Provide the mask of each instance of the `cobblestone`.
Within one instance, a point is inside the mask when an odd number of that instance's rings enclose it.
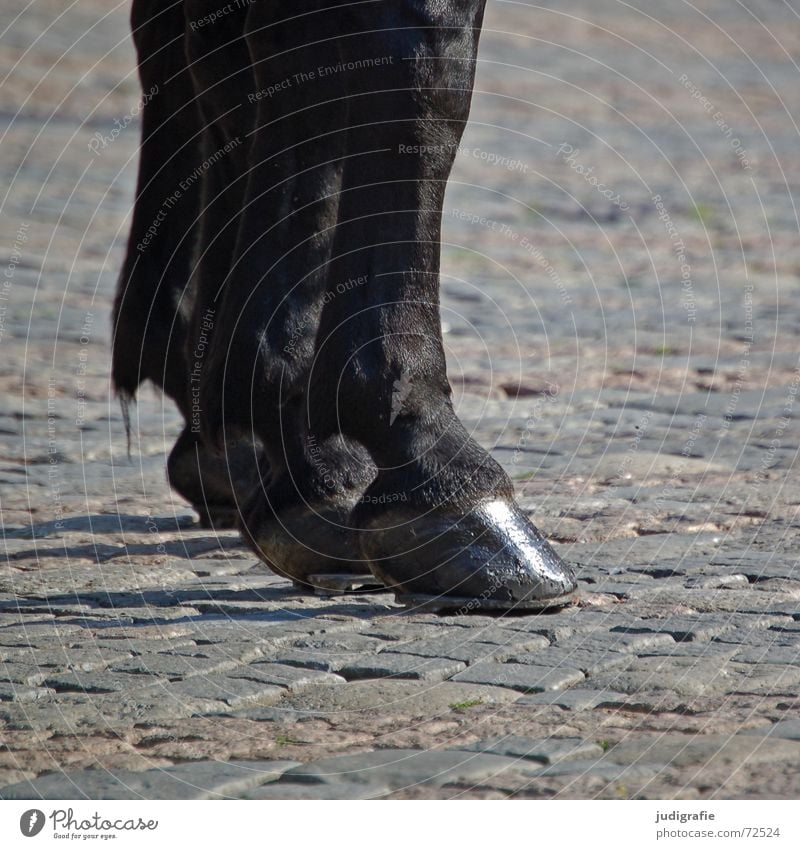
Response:
[[[328,782],[318,785],[312,785],[285,781],[275,785],[269,785],[244,794],[245,799],[310,801],[314,800],[359,800],[378,799],[387,795],[390,791],[390,787],[379,780],[375,780],[362,785],[351,782]]]
[[[294,691],[316,684],[335,684],[344,683],[344,678],[336,674],[265,662],[255,662],[229,673],[228,677],[232,679],[245,679],[258,682],[272,684]]]
[[[669,617],[665,619],[647,620],[625,627],[628,633],[635,632],[659,634],[667,634],[675,641],[706,641],[735,627],[727,617],[711,617],[707,616],[702,618],[686,616],[682,617]],[[651,650],[660,644],[655,645],[651,643],[644,645],[646,649]],[[615,627],[612,632],[619,630]],[[641,644],[636,648],[642,648]]]
[[[156,676],[140,675],[116,675],[112,673],[95,673],[68,672],[46,677],[41,684],[58,692],[108,693],[125,691],[155,683],[159,680]]]
[[[523,696],[516,701],[518,705],[555,705],[566,710],[575,711],[584,711],[604,706],[609,707],[617,706],[625,702],[625,694],[597,689],[581,689],[577,687],[564,691],[552,691]]]
[[[734,736],[724,735],[709,735],[705,737],[674,738],[666,739],[660,738],[622,743],[609,749],[608,759],[618,764],[662,764],[678,767],[712,763],[716,761],[736,767],[745,760],[752,764],[767,762],[795,761],[800,754],[800,743],[779,739],[766,739],[743,734]]]
[[[477,664],[453,676],[452,680],[459,682],[484,684],[494,686],[507,687],[524,692],[538,692],[563,689],[584,680],[584,675],[580,670],[573,668],[535,666],[516,663],[492,663],[486,662]]]
[[[772,646],[764,648],[747,648],[740,650],[732,658],[741,663],[791,665],[800,666],[800,646],[796,645]]]
[[[454,635],[437,639],[415,641],[402,645],[402,653],[409,655],[416,655],[420,657],[443,657],[472,664],[481,661],[494,660],[502,662],[509,659],[515,651],[534,651],[546,648],[551,644],[546,637],[538,635],[523,635],[510,632],[500,635],[498,642],[486,642],[482,631],[475,635],[475,639],[467,642]],[[399,650],[389,649],[385,652],[387,656]]]
[[[800,719],[792,719],[790,720],[782,720],[768,726],[745,730],[742,733],[746,735],[759,736],[800,741]]]
[[[466,668],[466,663],[445,658],[433,658],[429,659],[412,654],[390,653],[383,653],[373,659],[360,659],[343,667],[340,671],[343,677],[349,680],[384,678],[408,678],[429,681],[440,681],[453,676]]]
[[[608,650],[599,652],[572,647],[563,647],[556,645],[545,650],[531,654],[523,654],[513,655],[509,658],[513,663],[543,667],[559,670],[566,668],[576,670],[584,675],[589,676],[597,675],[606,670],[625,665],[629,659],[629,655],[621,652]]]
[[[544,764],[552,764],[567,760],[602,756],[604,750],[598,744],[576,738],[568,738],[535,740],[519,737],[509,736],[485,740],[468,747],[468,751],[486,752],[507,757],[521,758],[538,761]]]
[[[225,763],[210,761],[192,763],[141,772],[125,771],[86,770],[79,773],[55,773],[30,782],[23,782],[0,790],[0,799],[164,799],[207,799],[236,797],[258,785],[277,780],[285,772],[300,765],[292,761],[233,761]]]
[[[649,783],[657,774],[657,770],[650,767],[639,765],[623,765],[612,763],[589,761],[575,761],[561,762],[543,769],[539,774],[539,778],[566,777],[590,777],[610,781],[619,782],[624,786],[632,781],[638,783]]]
[[[518,771],[525,768],[518,759],[499,756],[492,754],[452,751],[426,751],[382,749],[362,754],[348,755],[320,761],[314,764],[296,767],[286,773],[285,781],[320,783],[344,781],[363,784],[382,783],[396,789],[411,785],[428,784],[439,785],[455,781],[479,782],[508,770]]]
[[[205,712],[212,712],[217,709],[213,702],[221,702],[233,709],[260,704],[273,704],[279,701],[284,694],[285,688],[271,683],[260,682],[251,678],[235,678],[219,675],[186,679],[170,686],[169,693],[172,698],[179,701],[192,700],[205,708]]]
[[[50,698],[54,692],[45,688],[25,686],[24,684],[4,683],[0,682],[0,701],[29,702]]]
[[[653,691],[664,690],[683,696],[721,693],[732,687],[730,665],[722,663],[718,657],[707,659],[671,656],[667,658],[661,657],[647,657],[637,658],[625,668],[613,670],[597,676],[592,679],[596,685],[630,694],[635,694],[641,691]]]

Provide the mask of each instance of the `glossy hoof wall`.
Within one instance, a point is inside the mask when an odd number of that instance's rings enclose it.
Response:
[[[357,532],[347,524],[352,504],[315,506],[311,505],[283,511],[278,515],[271,513],[264,502],[260,502],[240,523],[240,532],[251,549],[276,573],[293,581],[297,587],[318,588],[314,576],[328,576],[338,574],[350,576],[369,575],[370,571],[360,554]]]
[[[193,504],[193,509],[198,513],[200,526],[205,529],[216,530],[214,531],[236,529],[238,525],[238,511],[236,508],[226,504],[219,505],[209,504]]]
[[[257,486],[262,485],[258,473],[258,451],[252,442],[241,441],[228,445],[224,451],[216,452],[205,446],[186,427],[171,451],[167,464],[167,475],[170,486],[192,504],[193,508],[198,514],[201,527],[216,530],[237,528],[239,506]]]
[[[535,611],[565,606],[574,600],[576,583],[573,571],[557,554],[514,502],[503,500],[484,501],[463,517],[439,509],[418,517],[405,510],[396,510],[374,518],[361,532],[361,549],[374,575],[396,592],[398,602],[438,610],[500,610]]]

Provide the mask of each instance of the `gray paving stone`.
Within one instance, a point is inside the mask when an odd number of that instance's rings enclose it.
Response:
[[[69,646],[57,652],[31,649],[18,657],[24,661],[40,667],[52,667],[63,671],[94,672],[106,669],[109,664],[114,661],[120,661],[131,656],[131,652],[125,650],[120,646],[117,651],[101,650],[97,646],[93,649],[82,649]]]
[[[711,641],[697,641],[679,642],[670,645],[658,646],[645,649],[637,653],[639,657],[652,657],[718,658],[720,662],[730,660],[738,649],[736,645]]]
[[[30,599],[11,599],[5,594],[0,594],[0,606],[13,605],[20,613],[27,616],[32,614],[45,615],[50,614],[63,620],[66,617],[75,617],[81,620],[92,613],[93,607],[89,604],[61,604],[57,602],[41,601]],[[19,615],[14,622],[9,621],[2,624],[19,624]]]
[[[161,682],[157,684],[125,691],[124,698],[118,693],[99,694],[67,693],[57,693],[58,711],[74,717],[73,727],[82,730],[98,726],[117,729],[134,724],[176,720],[189,716],[218,712],[225,704],[208,696],[191,697],[185,694],[172,693],[172,684]],[[35,722],[42,721],[40,716]],[[50,723],[50,716],[45,719]]]
[[[183,514],[154,516],[126,516],[124,520],[117,514],[67,517],[58,522],[54,521],[38,522],[9,533],[9,537],[25,539],[43,539],[49,537],[67,538],[70,532],[88,532],[96,534],[130,533],[145,533],[177,531],[191,528],[195,521],[194,517],[188,513]]]
[[[295,783],[287,781],[282,781],[264,786],[244,793],[242,798],[254,800],[293,800],[300,801],[323,800],[356,800],[379,799],[390,792],[389,786],[377,780],[368,784],[360,784],[348,781],[334,782],[328,782],[320,784]]]
[[[7,607],[11,612],[0,612],[0,630],[11,627],[20,628],[21,616],[16,594],[10,593],[0,593],[0,599],[2,599],[3,607]],[[36,620],[40,622],[54,621],[55,617],[46,613],[41,613],[37,615]],[[2,539],[0,539],[0,547],[2,547]]]
[[[441,624],[422,624],[412,621],[410,617],[399,617],[395,616],[370,625],[366,631],[366,635],[387,642],[385,649],[395,648],[399,645],[421,639],[441,636]],[[453,624],[458,627],[458,620],[453,620]]]
[[[337,673],[346,665],[357,662],[363,658],[361,653],[333,653],[318,651],[297,650],[290,648],[277,650],[270,659],[279,664],[327,672]]]
[[[166,692],[181,705],[185,702],[193,712],[195,702],[221,702],[234,709],[257,705],[269,705],[279,701],[285,692],[285,686],[255,681],[247,678],[234,678],[219,674],[211,676],[198,676],[170,684]]]
[[[84,729],[88,723],[97,722],[98,712],[97,708],[88,709],[84,706],[78,708],[72,707],[64,707],[59,704],[56,710],[47,699],[24,703],[0,701],[0,718],[6,731],[28,731],[36,734],[53,732],[61,735],[74,736],[83,723]],[[105,717],[102,721],[106,727],[111,727],[112,723],[105,723]]]
[[[83,629],[78,625],[61,622],[45,622],[25,623],[20,626],[7,626],[0,629],[0,646],[19,646],[26,647],[36,643],[40,640],[56,639],[60,645],[67,637],[80,633]]]
[[[657,591],[653,591],[653,600],[664,605],[680,605],[691,608],[701,613],[718,613],[722,612],[741,613],[759,613],[772,614],[789,613],[797,608],[797,602],[782,593],[759,592],[754,590],[736,590],[732,589],[714,590],[687,589]],[[647,599],[643,594],[642,599]]]
[[[25,703],[35,701],[52,699],[54,692],[46,687],[32,687],[21,684],[17,684],[0,682],[0,702],[8,701],[21,702]]]
[[[255,600],[241,601],[222,600],[192,601],[192,608],[202,614],[212,616],[216,614],[224,618],[230,618],[268,616],[275,611],[274,601],[265,599],[260,601]]]
[[[412,654],[382,652],[379,656],[364,658],[344,666],[340,671],[342,676],[349,681],[365,679],[406,678],[428,681],[440,681],[451,677],[466,668],[466,663],[445,658],[427,658]]]
[[[762,695],[773,694],[777,695],[790,694],[796,694],[800,685],[800,667],[775,664],[754,664],[736,663],[735,659],[727,664],[726,670],[731,679],[728,687],[731,692],[745,694],[749,693]]]
[[[37,667],[32,665],[19,662],[7,661],[0,664],[0,675],[5,683],[12,683],[21,684],[29,686],[36,686],[42,683],[47,675],[47,671],[43,671]]]
[[[564,689],[584,680],[585,676],[580,670],[573,668],[536,666],[516,663],[487,663],[476,664],[453,676],[452,680],[457,682],[483,684],[510,688],[518,691],[531,693]]]
[[[595,686],[630,694],[665,690],[680,696],[699,696],[725,692],[733,683],[730,664],[721,663],[717,658],[674,657],[651,656],[632,658],[628,667],[607,671],[590,679]]]
[[[158,676],[153,676],[126,674],[115,674],[107,672],[67,672],[48,676],[44,680],[44,685],[57,692],[111,693],[137,689],[159,682]]]
[[[685,394],[675,395],[661,395],[656,398],[638,399],[629,402],[628,406],[637,409],[649,409],[666,413],[672,413],[724,415],[729,403],[729,398],[726,393],[698,393],[690,395]],[[779,392],[766,391],[766,394],[759,395],[760,390],[746,390],[740,393],[736,414],[744,419],[754,419],[760,415],[765,415],[765,407],[768,396],[775,405],[780,405]]]
[[[556,669],[578,669],[585,675],[590,677],[615,668],[626,665],[630,660],[631,654],[610,650],[599,652],[577,648],[563,648],[557,645],[533,654],[515,654],[508,658],[510,662]]]
[[[132,593],[124,599],[120,599],[109,609],[93,609],[89,615],[71,617],[70,621],[78,623],[85,628],[108,628],[119,624],[148,625],[161,625],[173,620],[182,620],[188,617],[199,617],[198,608],[183,604],[178,604],[177,598],[168,592],[156,591],[147,591],[151,596],[158,592],[158,597],[136,606],[141,601],[142,593]],[[177,575],[176,583],[181,581],[183,575]]]
[[[307,714],[291,709],[283,707],[280,701],[275,706],[253,707],[238,709],[221,710],[215,711],[215,715],[227,717],[232,717],[273,724],[280,727],[279,732],[284,734],[284,726],[290,726],[294,728],[299,723],[308,718]]]
[[[549,627],[544,627],[541,617],[530,616],[509,618],[494,618],[488,623],[482,621],[480,625],[472,626],[468,624],[460,626],[460,634],[452,627],[440,628],[438,639],[425,640],[432,648],[436,641],[448,646],[465,640],[497,645],[501,647],[515,647],[532,651],[544,645],[543,640],[551,641],[543,632],[550,631]],[[552,627],[560,620],[556,612],[552,617]],[[471,616],[459,617],[458,621],[464,619],[471,623]],[[442,619],[448,626],[452,620]],[[517,627],[507,627],[513,622]]]
[[[369,681],[355,681],[342,685],[317,685],[295,695],[289,694],[280,704],[281,709],[293,710],[304,716],[359,715],[374,712],[383,716],[436,717],[447,716],[467,705],[484,705],[501,704],[515,700],[516,692],[505,688],[447,681],[430,684],[425,682],[399,679],[382,679]]]
[[[437,639],[422,640],[405,643],[396,649],[386,649],[383,653],[384,657],[394,653],[434,658],[446,658],[470,664],[490,660],[503,662],[517,652],[529,652],[547,648],[550,644],[546,637],[539,635],[523,636],[512,632],[504,642],[484,642],[479,632],[474,640],[465,640],[463,636],[447,635]]]
[[[662,589],[660,581],[657,587],[651,580],[647,583],[640,581],[624,581],[620,579],[613,580],[600,580],[590,583],[587,588],[587,596],[591,598],[591,594],[615,596],[619,599],[638,599],[646,593],[652,594]],[[677,581],[674,586],[678,586]]]
[[[660,770],[655,768],[638,764],[632,765],[623,765],[612,763],[606,759],[601,761],[593,760],[560,762],[543,768],[535,778],[547,778],[572,776],[579,777],[591,777],[616,782],[645,781],[656,776]]]
[[[627,628],[632,626],[627,624],[623,626],[616,626],[607,633],[592,633],[584,635],[578,635],[559,642],[557,648],[567,651],[574,649],[583,651],[599,656],[607,652],[634,653],[657,646],[671,645],[675,641],[669,633],[649,632],[626,632],[615,630],[619,627]]]
[[[767,763],[796,762],[800,755],[800,743],[789,740],[764,738],[741,734],[737,735],[700,735],[662,736],[658,738],[634,740],[617,744],[605,754],[609,761],[620,764],[662,764],[676,767],[702,765],[706,768],[712,765],[729,764],[735,767]]]
[[[129,638],[116,635],[112,636],[103,634],[103,638],[93,640],[92,645],[111,661],[116,660],[123,661],[134,655],[148,654],[152,653],[167,654],[172,651],[196,647],[196,643],[188,637],[160,638],[147,639],[141,638]],[[57,657],[57,653],[50,652],[51,657]]]
[[[394,790],[424,784],[437,786],[458,781],[476,783],[501,775],[506,771],[525,772],[527,768],[522,760],[489,754],[456,751],[383,749],[375,751],[329,758],[288,770],[285,781],[315,783],[339,783],[344,782],[371,785],[388,786]],[[535,772],[536,768],[533,764],[529,771]]]
[[[768,726],[748,729],[741,732],[742,735],[785,739],[796,741],[800,741],[800,719],[790,719],[786,720],[781,720]]]
[[[162,651],[160,646],[157,654],[169,657],[185,657],[191,661],[198,659],[207,663],[219,662],[224,663],[248,664],[254,661],[266,660],[265,651],[271,651],[253,643],[230,641],[224,644],[178,647]]]
[[[342,684],[346,680],[339,675],[320,671],[267,662],[256,662],[245,666],[238,667],[235,671],[228,673],[228,677],[233,680],[242,679],[283,687],[294,691],[318,684]]]
[[[537,617],[533,620],[514,618],[502,620],[498,623],[498,628],[503,631],[520,631],[527,634],[544,636],[551,644],[568,638],[581,633],[586,633],[596,630],[607,630],[619,620],[604,622],[602,617],[582,611],[570,613],[560,612],[546,618]],[[500,644],[504,641],[497,639]]]
[[[740,574],[708,574],[706,575],[695,575],[687,577],[684,582],[684,586],[691,589],[695,588],[706,589],[741,588],[747,587],[749,583],[747,576]]]
[[[736,662],[745,663],[762,664],[795,665],[800,666],[800,643],[792,646],[771,646],[748,648],[744,648],[736,652],[733,658]]]
[[[602,707],[615,707],[624,702],[626,698],[625,694],[601,690],[572,688],[564,691],[551,691],[522,696],[516,700],[516,704],[525,706],[548,705],[554,705],[570,711],[582,711]]]
[[[240,663],[236,660],[209,659],[195,655],[187,655],[178,653],[168,654],[150,652],[143,655],[110,664],[109,668],[110,672],[123,673],[132,676],[138,675],[163,677],[169,680],[178,680],[199,675],[203,676],[235,669]]]
[[[311,657],[315,656],[320,653],[329,654],[376,654],[385,648],[393,645],[393,641],[383,640],[369,633],[353,633],[346,632],[330,635],[326,635],[299,639],[292,643],[291,650],[298,652],[302,652]]]
[[[0,789],[0,799],[161,799],[210,799],[236,796],[259,785],[278,780],[284,773],[298,766],[297,761],[197,761],[169,767],[139,772],[124,770],[89,770],[67,773],[54,773]]]
[[[796,639],[793,634],[782,627],[774,625],[770,628],[752,627],[738,628],[715,637],[713,642],[745,648],[762,648],[793,643]]]
[[[749,581],[753,583],[771,578],[792,578],[797,576],[797,565],[791,561],[784,559],[778,554],[760,553],[756,552],[752,553],[743,552],[738,554],[722,555],[714,556],[708,564],[712,567],[718,567],[745,575]]]
[[[297,621],[292,620],[282,621],[263,620],[255,617],[242,618],[234,620],[222,621],[216,619],[208,622],[196,623],[189,634],[199,645],[210,644],[222,644],[231,639],[243,642],[251,641],[261,645],[276,647],[289,645],[301,637],[307,637],[317,633],[335,633],[341,631],[348,632],[364,626],[361,622],[337,623],[326,620],[308,618]]]
[[[666,634],[672,637],[674,641],[706,641],[735,627],[729,617],[705,615],[692,617],[688,616],[679,617],[673,616],[662,619],[649,619],[621,628],[612,628],[612,633],[622,629],[629,634]],[[652,648],[652,644],[638,644],[635,649]]]
[[[461,749],[465,751],[483,752],[507,757],[522,758],[548,764],[553,764],[564,760],[581,759],[587,760],[593,757],[602,757],[603,749],[596,743],[578,738],[560,738],[552,737],[538,740],[510,735],[505,737],[497,737],[484,740]]]

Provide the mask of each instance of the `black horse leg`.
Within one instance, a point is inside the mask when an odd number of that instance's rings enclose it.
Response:
[[[469,110],[483,0],[405,0],[395,3],[353,4],[342,14],[339,35],[344,70],[334,73],[347,107],[347,150],[329,280],[366,279],[345,298],[335,298],[325,306],[320,325],[309,399],[312,432],[319,438],[339,431],[367,446],[379,470],[356,509],[353,522],[361,528],[361,549],[375,574],[405,597],[453,607],[476,601],[478,607],[541,607],[563,604],[575,587],[572,573],[514,503],[511,481],[496,462],[471,439],[453,411],[446,373],[439,315],[439,264],[441,215],[445,186]]]
[[[365,449],[334,434],[318,441],[305,430],[305,391],[321,309],[331,295],[328,266],[337,216],[346,137],[336,132],[343,106],[334,83],[309,78],[319,63],[338,62],[339,45],[328,36],[336,16],[312,13],[314,4],[304,4],[305,15],[276,3],[254,3],[247,7],[246,39],[253,76],[252,85],[231,87],[240,103],[256,104],[255,128],[249,139],[246,188],[234,256],[201,384],[202,422],[207,437],[221,445],[242,434],[256,439],[263,447],[270,480],[256,488],[242,512],[242,531],[255,550],[277,571],[303,584],[312,573],[361,569],[356,535],[346,526],[353,505],[375,473]]]
[[[131,19],[143,94],[142,126],[139,170],[131,233],[115,299],[112,374],[115,387],[125,401],[132,400],[141,382],[151,380],[176,402],[184,417],[188,419],[185,350],[189,311],[182,308],[190,275],[200,200],[199,183],[182,190],[180,184],[188,170],[200,165],[202,126],[183,49],[184,21],[182,3],[165,4],[154,0],[133,0]]]
[[[240,452],[226,459],[209,452],[199,441],[199,429],[193,419],[192,390],[193,355],[205,332],[192,317],[197,298],[194,271],[202,231],[209,229],[203,214],[210,206],[205,176],[209,153],[207,119],[202,115],[186,52],[187,19],[183,1],[133,0],[131,21],[143,94],[142,126],[139,170],[132,226],[125,260],[115,299],[112,365],[113,382],[127,408],[142,382],[150,380],[176,402],[186,424],[170,455],[167,466],[169,483],[196,507],[204,524],[233,525],[234,493],[230,478],[240,478],[248,471]]]
[[[253,89],[253,74],[244,33],[246,6],[232,6],[219,15],[219,4],[210,0],[184,0],[184,54],[201,129],[199,163],[185,163],[181,185],[191,190],[196,184],[200,188],[190,280],[184,302],[189,313],[185,347],[185,366],[182,377],[187,404],[187,425],[170,457],[168,467],[171,484],[192,501],[204,524],[220,527],[235,526],[243,501],[259,484],[260,449],[252,439],[232,439],[216,450],[203,440],[201,422],[207,402],[200,390],[202,377],[218,326],[218,313],[232,261],[246,188],[249,139],[254,124],[255,108],[241,93]]]

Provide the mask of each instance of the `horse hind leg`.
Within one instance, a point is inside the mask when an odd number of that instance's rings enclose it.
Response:
[[[225,457],[211,451],[199,440],[199,428],[192,426],[192,356],[197,347],[197,253],[204,228],[208,191],[202,176],[208,156],[209,134],[201,111],[185,47],[187,25],[185,4],[134,0],[131,21],[143,99],[139,171],[131,232],[113,308],[112,380],[126,411],[142,383],[149,380],[175,402],[186,424],[167,461],[167,475],[171,486],[194,505],[204,526],[229,527],[235,522],[236,482],[252,478],[252,446],[234,447]]]
[[[330,35],[337,21],[334,12],[295,16],[276,4],[262,3],[247,5],[246,39],[253,82],[226,88],[241,105],[254,103],[257,113],[247,152],[247,190],[243,201],[234,256],[216,319],[215,335],[202,369],[200,390],[201,424],[207,438],[223,446],[233,434],[255,435],[263,447],[271,478],[253,490],[241,513],[241,531],[252,547],[275,571],[301,584],[313,584],[313,574],[369,572],[360,560],[357,541],[347,522],[354,503],[374,476],[374,467],[362,447],[335,434],[317,441],[307,431],[306,387],[319,317],[326,300],[335,295],[336,282],[329,280],[328,265],[337,212],[346,133],[336,133],[336,122],[347,105],[337,100],[339,86],[328,77],[304,84],[319,63],[332,64],[338,61],[339,45]],[[216,69],[229,77],[243,57]]]
[[[167,4],[167,8],[152,0],[133,0],[131,20],[143,98],[139,169],[131,230],[113,307],[112,380],[123,402],[132,402],[141,383],[150,380],[175,401],[185,418],[187,414],[185,345],[188,323],[187,299],[200,198],[200,185],[194,185],[183,191],[180,185],[188,164],[200,164],[202,128],[183,51],[184,16],[181,4]]]

